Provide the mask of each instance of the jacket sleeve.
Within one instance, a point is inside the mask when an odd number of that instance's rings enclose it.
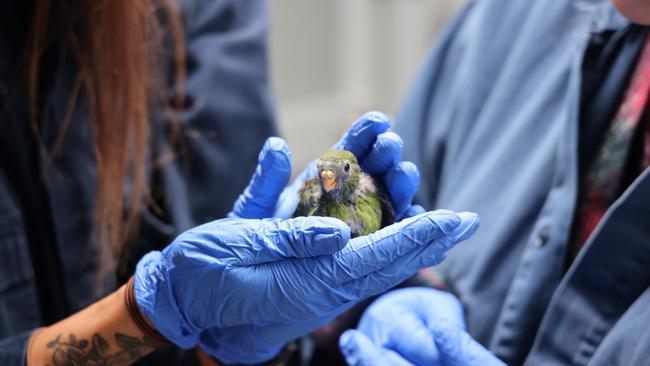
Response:
[[[26,366],[26,356],[27,344],[33,331],[28,331],[0,340],[0,365],[7,366]]]

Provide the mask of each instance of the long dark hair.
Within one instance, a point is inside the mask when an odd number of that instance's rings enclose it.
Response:
[[[145,163],[150,130],[149,109],[152,99],[164,94],[161,90],[165,85],[159,58],[170,52],[164,50],[164,39],[172,40],[171,51],[175,66],[175,81],[181,91],[184,78],[184,45],[180,13],[174,0],[80,0],[79,5],[82,32],[67,31],[65,36],[70,47],[77,55],[79,66],[59,140],[51,148],[50,157],[56,155],[76,104],[80,89],[84,89],[94,130],[96,159],[98,169],[95,226],[95,237],[99,244],[103,269],[111,269],[128,236],[137,226],[143,199],[146,194]],[[37,99],[40,62],[45,49],[48,32],[58,23],[51,8],[57,4],[54,0],[35,0],[27,53],[27,70],[28,94],[33,130],[37,131]],[[126,181],[131,187],[127,201],[123,196],[123,188]]]

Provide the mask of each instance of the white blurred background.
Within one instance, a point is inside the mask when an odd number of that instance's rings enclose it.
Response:
[[[292,148],[296,170],[301,170],[305,163],[326,150],[347,128],[356,117],[370,109],[378,109],[394,117],[410,85],[439,33],[467,0],[269,0],[271,27],[270,35],[272,80],[274,86],[280,131]]]

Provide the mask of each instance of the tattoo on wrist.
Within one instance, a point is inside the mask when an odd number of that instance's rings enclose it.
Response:
[[[91,340],[81,339],[77,339],[75,335],[70,332],[67,339],[60,334],[54,339],[47,343],[47,348],[53,349],[51,366],[70,365],[80,366],[91,365],[109,365],[113,366],[122,365],[128,365],[152,351],[156,349],[160,344],[153,339],[147,336],[139,338],[119,333],[114,334],[115,342],[119,350],[112,350],[105,338],[98,333],[94,333]]]

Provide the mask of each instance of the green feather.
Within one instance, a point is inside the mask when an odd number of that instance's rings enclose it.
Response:
[[[318,160],[341,162],[345,160],[352,161],[357,164],[358,164],[355,156],[350,151],[344,150],[329,150],[321,155]]]
[[[381,203],[377,194],[373,192],[367,192],[369,193],[357,197],[355,213],[356,218],[353,221],[358,223],[360,230],[360,235],[367,235],[381,228],[382,214],[382,208]]]

